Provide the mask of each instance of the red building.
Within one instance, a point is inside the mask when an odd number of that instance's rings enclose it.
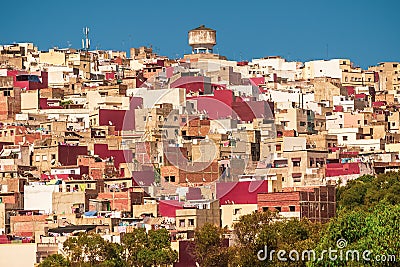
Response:
[[[43,71],[36,74],[28,74],[27,72],[23,72],[16,70],[11,70],[7,71],[7,76],[9,76],[13,77],[14,85],[14,87],[22,88],[27,90],[31,90],[47,88],[48,86],[48,73]]]
[[[132,151],[128,150],[109,150],[107,144],[94,144],[94,154],[99,156],[99,157],[103,159],[112,158],[115,168],[119,169],[119,167],[121,163],[132,162],[133,158],[133,156]]]
[[[160,200],[158,204],[158,214],[162,217],[166,217],[175,218],[176,216],[176,210],[181,209],[183,209],[183,206],[184,202],[182,202],[175,200]]]
[[[73,145],[61,144],[59,145],[58,146],[58,161],[62,164],[60,165],[65,166],[76,165],[77,163],[77,159],[79,155],[87,155],[88,153],[87,146],[79,146]]]
[[[278,211],[280,215],[286,217],[299,218],[297,219],[306,218],[313,222],[318,222],[327,223],[336,213],[336,187],[331,185],[315,187],[296,188],[296,191],[287,192],[263,193],[258,194],[258,211],[265,211],[269,210],[274,211]]]
[[[350,162],[352,163],[330,163],[326,164],[326,168],[325,173],[326,171],[326,177],[330,177],[355,174],[360,174],[360,168],[359,163],[355,162]]]
[[[182,76],[175,81],[171,83],[171,88],[185,88],[187,93],[194,92],[192,93],[207,94],[211,94],[212,92],[211,80],[209,77],[199,76]]]
[[[268,193],[268,181],[262,180],[256,180],[254,181],[250,181],[228,182],[220,182],[216,184],[216,191],[217,197],[222,205],[227,204],[257,204],[257,195],[260,193]]]
[[[201,111],[206,111],[208,116],[210,119],[233,118],[237,118],[243,121],[251,121],[255,118],[274,118],[273,103],[265,101],[254,101],[254,99],[244,99],[240,97],[236,97],[231,90],[221,89],[223,90],[215,90],[212,95],[207,95],[190,98],[187,99],[196,100],[197,102],[197,109]]]

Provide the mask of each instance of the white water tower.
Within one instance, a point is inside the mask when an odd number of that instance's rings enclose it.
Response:
[[[213,53],[213,48],[216,44],[216,30],[214,30],[210,28],[205,27],[205,25],[202,25],[198,27],[189,31],[188,34],[188,38],[189,44],[192,48],[192,53],[195,54],[206,54]]]

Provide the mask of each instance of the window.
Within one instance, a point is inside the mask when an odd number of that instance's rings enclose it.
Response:
[[[269,210],[268,207],[262,207],[263,212],[267,212]]]
[[[7,90],[4,91],[4,96],[11,96],[11,91]]]
[[[235,208],[233,211],[233,215],[240,215],[241,213],[241,208]]]
[[[56,155],[55,154],[51,154],[51,159],[54,160],[56,159]]]
[[[92,183],[88,183],[87,186],[88,189],[90,189],[92,185],[90,184]]]
[[[35,159],[36,162],[40,162],[41,158],[41,156],[40,155],[36,155],[35,158]]]
[[[295,206],[289,206],[290,213],[291,212],[295,212]]]
[[[300,126],[306,126],[306,122],[300,121]]]
[[[165,178],[165,182],[175,182],[175,176],[165,176],[164,180]]]
[[[179,222],[179,226],[181,227],[185,227],[185,220],[184,219],[180,219]]]
[[[42,158],[43,161],[47,161],[47,155],[43,155]]]
[[[343,141],[347,141],[348,140],[348,136],[343,136]]]
[[[293,167],[300,167],[301,163],[301,158],[292,158],[292,161]]]
[[[188,224],[189,226],[193,226],[196,224],[194,222],[196,221],[193,219],[188,219]]]
[[[75,170],[71,170],[71,174],[75,174]]]
[[[276,210],[279,212],[281,212],[281,207],[275,207],[275,211]]]

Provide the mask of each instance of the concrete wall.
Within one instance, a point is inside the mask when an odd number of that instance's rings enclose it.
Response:
[[[24,244],[0,244],[0,266],[15,267],[29,266],[33,266],[36,262],[36,254],[37,248],[35,243],[28,243]]]
[[[28,185],[24,186],[24,210],[42,210],[48,213],[52,213],[52,196],[53,192],[59,192],[59,185],[41,185],[37,184],[35,185]]]
[[[72,214],[72,205],[80,203],[85,204],[85,192],[53,192],[52,197],[52,210],[57,214]]]
[[[250,214],[255,211],[257,211],[257,204],[233,204],[229,205],[221,205],[221,221],[222,225],[220,226],[224,227],[227,226],[229,230],[233,230],[233,224],[239,221],[240,216],[247,215],[245,214]]]

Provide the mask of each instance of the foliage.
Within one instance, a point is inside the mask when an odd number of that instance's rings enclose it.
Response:
[[[177,260],[177,252],[172,250],[170,243],[170,236],[168,230],[164,229],[156,230],[152,230],[147,234],[145,229],[134,229],[132,233],[128,233],[122,236],[121,244],[112,243],[103,239],[99,234],[92,234],[82,233],[75,237],[70,237],[64,243],[64,249],[68,255],[72,266],[91,266],[114,267],[137,266],[144,267],[169,265]]]
[[[63,106],[65,106],[70,105],[74,103],[72,100],[64,100],[66,101],[61,101],[60,105]]]
[[[195,231],[195,237],[194,239],[195,243],[194,252],[196,260],[201,266],[218,267],[228,266],[229,256],[230,250],[224,243],[224,238],[223,236],[224,232],[221,228],[209,223],[207,223]]]
[[[234,225],[235,241],[235,245],[231,247],[227,248],[221,245],[223,230],[217,227],[205,224],[202,228],[196,230],[195,237],[195,253],[201,266],[279,266],[306,266],[306,262],[299,261],[293,262],[279,262],[275,256],[270,260],[268,252],[272,250],[283,250],[290,251],[293,249],[309,249],[314,247],[318,244],[320,230],[322,226],[307,220],[284,220],[274,213],[266,212],[256,212],[251,214],[242,216],[239,222]],[[264,261],[257,258],[264,256],[267,247],[267,257]],[[263,252],[257,256],[259,251]]]
[[[396,172],[390,172],[392,173],[380,174],[376,177],[369,175],[364,175],[355,180],[350,181],[344,186],[338,188],[337,193],[338,208],[341,209],[351,210],[356,208],[367,209],[376,205],[381,202],[393,205],[400,204],[400,195],[397,193],[400,192],[400,175]]]
[[[54,254],[49,256],[45,259],[39,264],[39,267],[69,267],[71,266],[69,262],[66,258],[59,254]]]
[[[123,256],[128,266],[141,266],[145,267],[150,266],[166,265],[171,264],[177,260],[177,252],[172,250],[170,243],[170,238],[168,230],[164,229],[156,230],[150,230],[148,235],[144,229],[134,229],[133,233],[128,233],[123,236],[121,240],[123,251]]]
[[[321,255],[322,251],[329,248],[333,249],[337,249],[337,241],[340,239],[346,240],[347,244],[343,249],[345,252],[355,250],[361,253],[368,250],[372,253],[369,257],[373,259],[378,255],[393,255],[397,256],[400,249],[400,244],[397,240],[400,235],[400,197],[398,193],[400,190],[400,175],[396,172],[390,172],[392,173],[380,174],[375,177],[370,175],[364,175],[355,180],[348,182],[346,186],[339,187],[337,191],[338,212],[337,217],[331,220],[327,226],[326,230],[322,233],[322,237],[317,249]],[[360,256],[360,262],[346,260],[346,257],[333,261],[327,259],[319,262],[314,262],[312,266],[400,266],[400,263],[396,263],[392,261],[385,262],[367,261]]]
[[[76,263],[87,262],[91,266],[96,266],[110,258],[108,254],[111,252],[109,246],[109,242],[105,240],[98,234],[92,234],[80,233],[77,238],[68,238],[64,243],[64,249],[69,256],[71,262]]]
[[[358,210],[341,212],[338,217],[331,221],[323,235],[320,243],[317,248],[321,255],[321,250],[338,249],[337,244],[337,240],[342,239],[346,240],[347,244],[342,250],[344,251],[357,250],[359,254],[360,261],[354,261],[350,257],[347,261],[345,256],[334,261],[326,260],[319,262],[315,262],[312,266],[400,266],[400,262],[386,261],[388,262],[378,262],[373,260],[378,255],[386,255],[384,256],[394,255],[398,258],[398,251],[400,251],[400,242],[397,241],[400,234],[400,205],[389,205],[381,203],[368,210]],[[372,261],[363,260],[362,253],[367,250],[371,250],[371,255],[367,255]]]

